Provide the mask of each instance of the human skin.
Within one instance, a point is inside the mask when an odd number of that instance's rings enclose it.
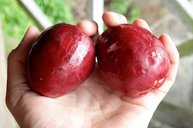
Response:
[[[106,88],[106,84],[98,74],[97,63],[95,69],[88,79],[77,89],[71,93],[62,96],[57,98],[50,98],[38,95],[29,88],[27,77],[27,61],[30,48],[39,35],[39,31],[35,27],[30,27],[19,45],[16,49],[11,52],[8,58],[8,76],[7,89],[6,102],[9,109],[21,128],[92,128],[147,128],[150,121],[156,109],[167,93],[175,81],[179,60],[179,54],[175,46],[170,37],[166,34],[161,35],[159,39],[165,47],[169,55],[170,61],[170,68],[164,84],[157,90],[152,91],[145,95],[137,98],[122,97],[116,96],[113,92]],[[116,26],[127,22],[126,18],[122,15],[111,12],[104,12],[103,17],[104,23],[109,27]],[[84,32],[95,39],[97,36],[97,25],[93,21],[87,20],[83,20],[77,24]],[[144,20],[138,19],[133,24],[140,26],[150,31],[148,24]]]

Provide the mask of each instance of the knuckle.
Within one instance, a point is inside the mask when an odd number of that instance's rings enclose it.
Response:
[[[8,61],[12,60],[14,57],[15,59],[16,49],[14,49],[9,53],[8,57]]]
[[[7,90],[7,92],[5,100],[6,105],[9,110],[13,110],[16,104],[16,99],[18,98],[14,96],[12,91],[11,90]]]
[[[5,100],[6,105],[9,109],[11,105],[11,100],[9,95],[7,93]]]

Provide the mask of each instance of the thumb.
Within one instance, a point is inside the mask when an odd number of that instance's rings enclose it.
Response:
[[[9,103],[13,104],[16,103],[19,98],[23,93],[29,89],[28,85],[27,84],[27,70],[26,72],[27,66],[27,60],[30,49],[32,45],[35,41],[39,35],[39,32],[37,28],[33,27],[29,27],[21,42],[20,43],[17,48],[10,53],[8,59],[8,74],[7,79],[8,77],[7,84],[7,95],[6,99],[9,107]],[[12,106],[11,104],[10,106]]]
[[[77,25],[77,26],[83,30],[87,35],[91,37],[94,42],[98,36],[98,27],[97,23],[91,20],[85,19],[86,20],[79,21]]]
[[[10,54],[17,54],[19,60],[23,62],[25,62],[31,47],[39,35],[40,33],[38,29],[36,27],[30,26],[26,32],[23,38],[20,43],[16,49],[11,52],[14,52]]]

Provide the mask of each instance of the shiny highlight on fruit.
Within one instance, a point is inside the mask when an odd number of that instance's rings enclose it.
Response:
[[[165,48],[160,40],[158,39],[146,29],[133,25],[124,24],[119,26],[107,29],[104,33],[101,34],[97,40],[96,45],[96,51],[100,73],[104,79],[111,89],[120,94],[124,96],[137,97],[145,94],[151,91],[159,88],[164,82],[169,69],[170,64],[168,54]]]
[[[76,26],[71,25],[63,23],[61,23],[53,26],[44,31],[39,37],[36,42],[32,47],[29,56],[29,63],[28,72],[30,87],[36,92],[44,96],[51,97],[57,97],[65,94],[70,92],[74,90],[85,80],[86,80],[89,75],[92,71],[94,66],[95,60],[95,51],[94,44],[90,38],[90,37],[85,34],[81,29]]]

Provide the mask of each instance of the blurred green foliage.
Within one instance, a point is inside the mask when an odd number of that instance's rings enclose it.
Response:
[[[193,39],[191,40],[189,40],[179,45],[177,46],[179,47],[177,47],[180,54],[180,56],[181,58],[185,56],[187,56],[193,54]]]
[[[128,17],[126,18],[128,18],[128,22],[131,23],[137,19],[138,17],[139,19],[140,13],[140,9],[135,7],[134,9],[133,7]]]
[[[33,23],[25,13],[22,8],[18,5],[16,0],[1,0],[0,5],[0,19],[2,23],[3,33],[4,31],[5,36],[11,37],[17,40],[20,40],[28,27],[28,26],[33,24]]]
[[[24,9],[19,5],[18,0],[0,0],[0,19],[2,26],[6,42],[5,44],[7,53],[9,53],[12,49],[16,47],[18,42],[20,41],[24,34],[27,28],[31,25],[36,25],[31,18],[28,13],[26,13]],[[76,20],[75,22],[73,15],[71,11],[71,0],[35,0],[35,1],[46,15],[48,16],[52,23],[67,22],[65,23],[75,24]],[[135,19],[139,17],[140,11],[136,8],[129,8],[132,2],[134,0],[111,0],[110,5],[110,10],[113,11],[126,15],[126,16],[129,20],[129,22],[131,22]],[[126,13],[130,12],[129,13],[129,14]],[[130,9],[129,11],[128,8]]]
[[[64,1],[60,0],[35,0],[36,2],[42,10],[54,24],[57,23],[64,22],[72,24],[75,24],[71,10],[70,0],[62,0]]]
[[[139,18],[140,14],[140,10],[139,8],[130,6],[132,4],[133,0],[111,0],[110,6],[110,10],[124,15],[127,17],[129,23],[132,23],[135,19]]]
[[[27,28],[31,25],[35,25],[35,24],[24,10],[18,3],[17,0],[1,0],[0,5],[0,19],[2,23],[2,26],[4,34],[6,37],[10,37],[18,41],[21,39],[25,32]],[[70,0],[35,0],[40,7],[43,11],[53,23],[66,22],[73,24],[75,23],[71,11]]]
[[[111,10],[117,12],[118,13],[125,14],[127,10],[128,6],[132,1],[133,0],[111,0],[110,7]]]
[[[2,23],[3,31],[5,35],[5,36],[10,37],[16,40],[20,40],[28,27],[31,25],[35,25],[35,24],[28,15],[18,3],[17,0],[1,0],[0,5],[0,18]],[[75,24],[71,10],[70,0],[34,0],[53,23],[65,22],[73,24]],[[132,0],[112,0],[110,6],[111,10],[122,14],[126,14],[128,10],[128,6],[131,4]],[[140,13],[139,9],[135,8],[132,8],[129,12],[129,22],[131,22],[137,18],[138,18]]]

